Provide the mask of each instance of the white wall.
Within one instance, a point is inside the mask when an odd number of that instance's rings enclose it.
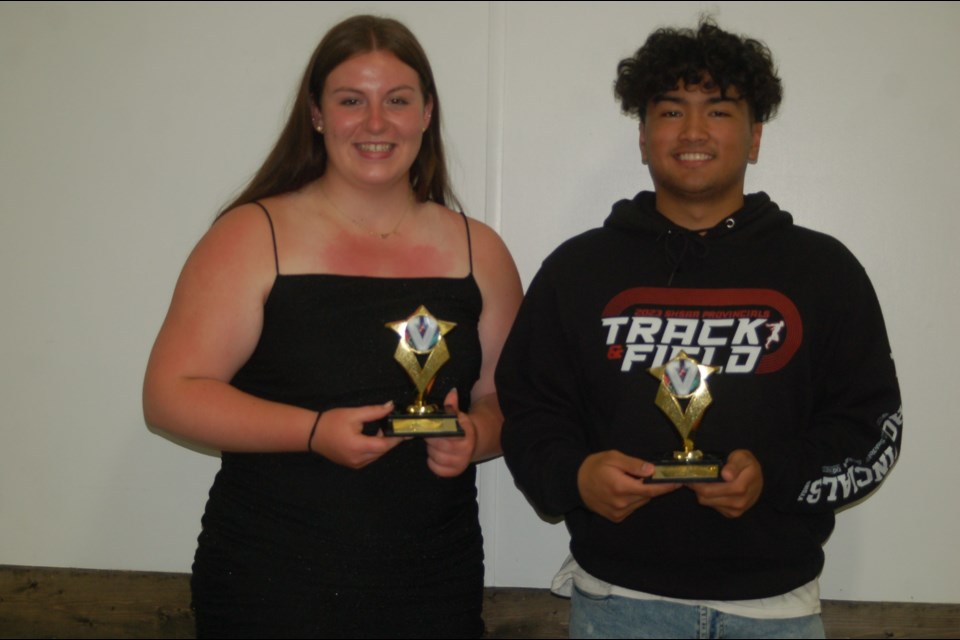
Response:
[[[145,361],[184,259],[221,204],[251,175],[276,136],[298,76],[321,34],[338,19],[359,11],[380,11],[402,19],[418,34],[436,67],[456,185],[469,212],[500,227],[527,283],[545,255],[563,239],[601,223],[613,201],[650,186],[636,147],[636,122],[620,115],[611,90],[615,65],[660,24],[692,25],[703,8],[713,12],[722,26],[762,38],[774,49],[787,90],[782,114],[765,129],[760,163],[748,173],[748,189],[765,189],[802,224],[835,234],[855,252],[871,274],[886,315],[904,394],[907,433],[901,462],[879,494],[839,516],[822,584],[824,598],[960,603],[960,517],[954,492],[960,481],[960,431],[952,425],[954,365],[960,354],[949,330],[960,310],[952,281],[960,272],[953,245],[960,236],[953,195],[958,163],[960,86],[953,70],[960,61],[960,6],[955,4],[685,3],[563,3],[546,10],[541,3],[256,3],[190,4],[1,4],[0,9],[0,271],[0,502],[0,564],[188,571],[207,490],[218,461],[147,432],[138,399]],[[566,530],[537,519],[498,460],[481,467],[481,496],[490,584],[544,586],[565,554]]]

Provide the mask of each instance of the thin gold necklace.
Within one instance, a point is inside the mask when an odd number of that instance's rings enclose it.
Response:
[[[367,234],[385,240],[394,235],[399,235],[398,230],[405,218],[407,214],[413,207],[412,201],[409,206],[403,212],[392,229],[387,232],[379,232],[371,228],[364,222],[346,213],[332,201],[323,188],[319,188],[319,191],[325,200],[339,213],[353,223]]]

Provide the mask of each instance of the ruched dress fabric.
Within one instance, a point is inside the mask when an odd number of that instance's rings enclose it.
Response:
[[[193,601],[199,637],[476,637],[482,633],[483,555],[473,464],[458,478],[439,478],[428,469],[424,439],[413,437],[363,469],[353,471],[311,453],[245,454],[225,452],[207,503],[193,569]],[[441,405],[447,390],[457,387],[464,411],[480,369],[481,353],[477,325],[483,301],[474,278],[381,278],[316,274],[278,275],[264,307],[264,328],[255,352],[233,379],[233,386],[258,397],[320,411],[394,401],[401,408],[413,402],[416,392],[408,375],[393,358],[400,337],[385,324],[408,318],[422,304],[438,319],[457,323],[445,336],[451,358],[440,370],[428,400]]]

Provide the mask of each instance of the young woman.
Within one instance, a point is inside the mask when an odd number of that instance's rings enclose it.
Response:
[[[451,200],[440,133],[440,105],[430,66],[417,40],[401,23],[362,15],[335,26],[321,41],[307,68],[289,120],[270,156],[244,193],[224,211],[187,260],[148,365],[144,388],[145,415],[150,425],[222,451],[222,465],[210,493],[194,565],[193,598],[199,636],[261,637],[268,636],[478,636],[482,631],[482,541],[478,524],[473,462],[498,454],[501,419],[492,374],[522,295],[518,275],[508,251],[493,230],[445,206]],[[391,412],[403,411],[418,393],[406,371],[393,359],[402,335],[388,326],[414,317],[422,306],[445,328],[442,337],[450,356],[427,391],[428,400],[457,413],[464,436],[437,438],[386,437],[379,428]]]

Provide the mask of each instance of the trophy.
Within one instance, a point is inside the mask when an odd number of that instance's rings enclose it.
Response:
[[[682,351],[663,366],[648,369],[649,373],[661,382],[654,402],[666,415],[673,424],[683,440],[683,451],[673,451],[672,457],[655,462],[655,472],[646,482],[656,483],[675,482],[684,483],[721,481],[720,472],[724,461],[695,449],[692,434],[699,428],[704,412],[713,401],[705,380],[720,368],[703,365]],[[686,408],[680,405],[682,400]]]
[[[442,436],[463,436],[464,432],[454,414],[441,412],[437,405],[424,403],[424,395],[431,390],[440,368],[450,360],[450,354],[443,336],[455,327],[456,323],[439,320],[430,313],[423,304],[406,319],[384,325],[399,334],[399,341],[394,357],[410,377],[417,391],[416,401],[403,411],[392,414],[383,429],[384,435],[429,437]]]

